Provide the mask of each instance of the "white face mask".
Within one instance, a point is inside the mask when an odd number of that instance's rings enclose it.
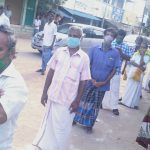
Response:
[[[106,35],[105,37],[104,35],[104,40],[106,43],[110,43],[110,45],[113,40],[114,40],[112,36],[108,35]]]

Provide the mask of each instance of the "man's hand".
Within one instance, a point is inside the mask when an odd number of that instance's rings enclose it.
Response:
[[[98,87],[102,86],[106,84],[106,82],[96,82],[96,80],[92,80],[93,85],[98,88]]]
[[[48,96],[47,94],[43,94],[41,98],[41,103],[44,107],[47,102]]]
[[[75,102],[74,100],[70,106],[69,111],[70,109],[70,113],[76,112],[79,106],[79,101],[75,100]]]
[[[138,68],[144,72],[146,69],[145,67],[141,66]]]
[[[4,92],[1,88],[0,91],[0,99],[2,95],[3,97],[4,93]]]

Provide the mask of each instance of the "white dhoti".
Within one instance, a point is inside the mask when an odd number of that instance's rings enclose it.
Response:
[[[135,67],[131,67],[129,72],[129,76],[127,80],[126,88],[125,89],[125,93],[123,97],[121,102],[125,105],[129,107],[134,108],[134,107],[139,105],[140,98],[142,91],[142,83],[144,75],[142,72],[140,81],[136,81],[132,79],[132,77],[136,69]]]
[[[129,78],[127,81],[127,83],[124,96],[123,97],[121,102],[125,105],[129,107],[134,108],[134,107],[139,105],[140,98],[142,89],[142,85],[141,82],[135,81],[133,79]]]
[[[103,100],[102,105],[104,109],[113,109],[111,110],[116,109],[118,109],[119,91],[120,91],[120,79],[121,75],[113,75],[115,76],[111,79],[110,84],[110,91],[108,91],[106,92],[104,97]]]
[[[33,143],[33,145],[38,147],[42,150],[67,150],[67,144],[69,136],[71,131],[74,114],[70,114],[69,109],[68,107],[61,105],[57,103],[48,101],[47,105],[46,106],[46,111],[43,122],[37,135]]]

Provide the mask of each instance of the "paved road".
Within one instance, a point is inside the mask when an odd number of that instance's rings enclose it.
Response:
[[[119,106],[120,113],[119,117],[112,115],[111,111],[107,110],[101,110],[99,116],[100,122],[96,122],[94,129],[94,133],[90,135],[86,134],[82,127],[77,126],[73,127],[71,139],[70,138],[69,150],[143,150],[143,148],[138,145],[135,141],[140,125],[140,124],[145,112],[150,104],[149,94],[143,91],[143,98],[140,104],[140,110],[132,110],[127,108],[123,106]],[[26,145],[31,144],[36,134],[43,116],[44,109],[40,103],[40,98],[43,86],[45,80],[45,76],[41,76],[39,73],[35,72],[40,66],[41,61],[39,53],[31,49],[29,40],[22,39],[18,39],[17,49],[18,55],[17,53],[17,58],[15,61],[16,68],[21,72],[25,79],[29,89],[29,97],[27,102],[20,116],[18,123],[18,127],[15,135],[14,144],[14,150],[25,150]],[[123,93],[124,88],[124,84],[122,81],[121,86],[121,93]]]

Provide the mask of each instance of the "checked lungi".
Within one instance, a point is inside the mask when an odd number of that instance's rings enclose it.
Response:
[[[80,104],[75,116],[74,121],[84,126],[89,127],[93,127],[94,124],[98,115],[102,102],[105,92],[106,91],[100,91],[95,87],[91,86],[93,87],[87,87],[84,92],[82,98],[80,102]]]

